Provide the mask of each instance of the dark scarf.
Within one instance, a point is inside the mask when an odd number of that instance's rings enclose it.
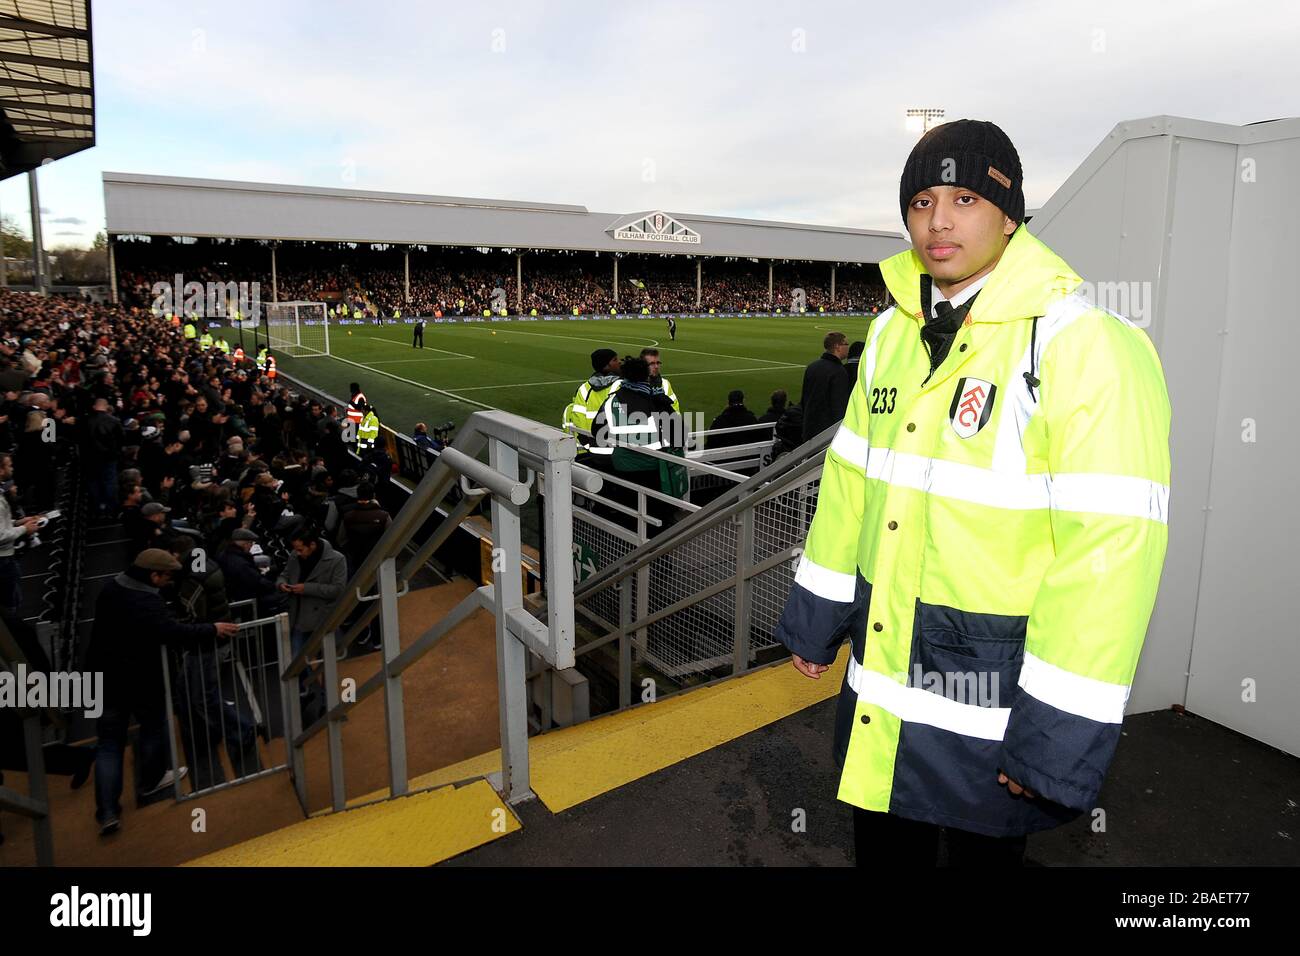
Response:
[[[938,310],[940,314],[936,317],[931,317],[932,277],[928,274],[921,274],[921,299],[925,323],[919,334],[930,356],[930,372],[925,381],[929,379],[943,362],[957,334],[978,296],[978,292],[959,307],[953,308],[946,302],[939,303]]]

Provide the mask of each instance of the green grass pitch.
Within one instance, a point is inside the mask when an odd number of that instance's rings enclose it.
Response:
[[[450,419],[461,425],[474,410],[491,406],[556,426],[579,383],[591,375],[590,352],[605,346],[629,356],[652,344],[660,349],[664,374],[670,379],[685,412],[704,415],[704,426],[725,407],[729,390],[743,389],[748,407],[757,415],[766,409],[771,391],[783,387],[797,402],[805,366],[820,355],[825,331],[842,330],[851,340],[866,339],[867,317],[821,314],[796,317],[728,318],[679,318],[676,341],[671,341],[663,319],[596,319],[585,321],[511,321],[427,324],[424,351],[412,349],[410,325],[330,326],[331,356],[292,358],[279,354],[279,367],[288,374],[346,401],[349,382],[359,382],[384,423],[408,435],[417,421],[433,426]]]

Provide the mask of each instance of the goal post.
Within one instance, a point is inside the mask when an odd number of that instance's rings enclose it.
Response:
[[[327,308],[324,303],[317,302],[295,301],[263,305],[266,321],[265,329],[268,346],[272,352],[278,352],[291,357],[301,357],[330,354]]]

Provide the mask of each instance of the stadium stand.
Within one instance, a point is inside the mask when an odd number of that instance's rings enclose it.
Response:
[[[832,302],[828,267],[819,263],[784,263],[777,265],[769,303],[767,266],[751,259],[709,258],[703,266],[697,307],[695,261],[676,256],[632,255],[621,257],[618,301],[614,296],[610,260],[587,253],[538,250],[525,255],[522,296],[516,293],[516,260],[511,252],[445,247],[411,253],[409,302],[405,298],[402,254],[389,247],[350,243],[301,243],[281,243],[275,291],[279,301],[319,301],[367,316],[474,315],[504,307],[509,314],[606,314],[613,308],[622,313],[687,314],[712,310],[732,313],[788,310],[798,288],[804,290],[807,309],[867,312],[885,305],[888,297],[877,275],[873,281],[866,266],[842,265]],[[119,271],[119,293],[125,305],[146,308],[153,302],[153,283],[172,281],[177,274],[205,283],[235,280],[261,283],[264,301],[272,285],[265,241],[204,240],[180,242],[154,236],[148,243],[118,236],[115,247]]]

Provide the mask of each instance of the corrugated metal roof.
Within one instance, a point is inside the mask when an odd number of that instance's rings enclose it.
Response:
[[[390,243],[656,253],[873,263],[908,247],[900,234],[848,228],[754,220],[650,210],[620,214],[591,212],[585,206],[351,190],[103,172],[107,229],[111,235],[121,234]],[[698,236],[698,242],[649,237],[645,239],[616,239],[615,230],[650,217],[652,232],[655,215],[663,215],[666,230],[671,220]]]
[[[95,135],[93,68],[89,0],[0,0],[0,146],[0,178],[9,177],[94,145]]]

